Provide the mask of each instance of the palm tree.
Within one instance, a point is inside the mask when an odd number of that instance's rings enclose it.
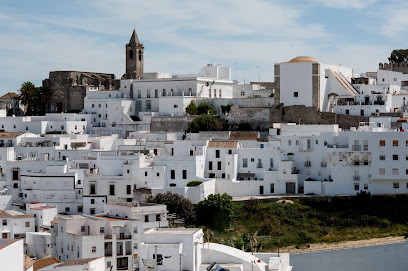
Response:
[[[30,115],[32,113],[33,107],[37,104],[38,100],[36,93],[36,88],[33,83],[26,81],[28,82],[24,82],[21,86],[20,93],[20,98],[21,102],[25,105],[24,111],[24,115],[27,115],[27,111]]]

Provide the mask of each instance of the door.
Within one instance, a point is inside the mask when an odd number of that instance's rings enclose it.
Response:
[[[57,113],[61,113],[63,109],[63,105],[62,102],[58,102],[57,105]]]
[[[264,186],[260,186],[259,189],[260,196],[261,195],[265,194],[264,193]]]
[[[287,182],[286,185],[286,194],[295,194],[295,185],[296,187],[295,183],[291,182]]]

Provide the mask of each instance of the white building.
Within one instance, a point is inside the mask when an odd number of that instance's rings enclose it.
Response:
[[[0,226],[1,239],[20,239],[25,238],[27,232],[31,232],[35,231],[35,218],[31,215],[25,215],[24,213],[12,210],[8,210],[4,211],[0,211],[0,217],[1,221]]]
[[[98,257],[94,258],[90,258],[78,260],[73,260],[62,263],[56,263],[37,270],[39,271],[71,271],[84,270],[101,271],[105,271],[105,261],[104,257]]]
[[[13,239],[0,239],[0,264],[1,268],[5,270],[16,271],[25,271],[25,257],[23,247],[23,240]]]
[[[305,56],[300,56],[286,62],[275,64],[275,84],[277,84],[275,92],[275,98],[286,106],[295,105],[304,105],[308,107],[315,107],[322,111],[326,111],[331,112],[335,96],[354,96],[359,93],[350,83],[353,76],[353,69],[345,66],[328,64],[322,63],[314,58]]]

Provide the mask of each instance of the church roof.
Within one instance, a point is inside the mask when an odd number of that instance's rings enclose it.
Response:
[[[130,39],[129,44],[140,44],[140,42],[136,32],[134,28],[132,35]]]
[[[312,57],[306,56],[299,56],[297,57],[296,57],[292,59],[288,62],[286,63],[294,63],[311,62],[319,62],[318,60]]]

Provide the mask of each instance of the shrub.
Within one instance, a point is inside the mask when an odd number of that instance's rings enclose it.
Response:
[[[208,103],[200,103],[197,108],[197,114],[200,115],[208,114],[209,110],[210,112],[210,107]]]
[[[187,183],[187,187],[194,187],[198,186],[202,183],[204,182],[198,180],[194,180],[192,181],[191,181]]]
[[[211,115],[202,115],[197,117],[193,120],[193,121],[189,123],[187,132],[190,132],[197,133],[200,131],[216,131],[227,130],[228,128],[228,124],[223,120],[221,120]]]
[[[187,225],[191,225],[195,223],[195,219],[196,215],[193,205],[190,200],[180,195],[171,193],[172,192],[168,192],[164,194],[158,194],[154,197],[151,197],[147,199],[148,202],[167,205],[167,210],[171,213],[176,213],[177,218],[184,218]]]
[[[223,195],[217,194],[212,194],[208,196],[205,200],[198,202],[196,206],[197,220],[198,224],[216,228],[216,229],[223,230],[229,227],[233,214],[233,206],[232,197],[225,193]]]
[[[187,109],[185,109],[187,114],[192,115],[197,115],[197,107],[194,101],[191,101],[189,105],[185,108]]]

